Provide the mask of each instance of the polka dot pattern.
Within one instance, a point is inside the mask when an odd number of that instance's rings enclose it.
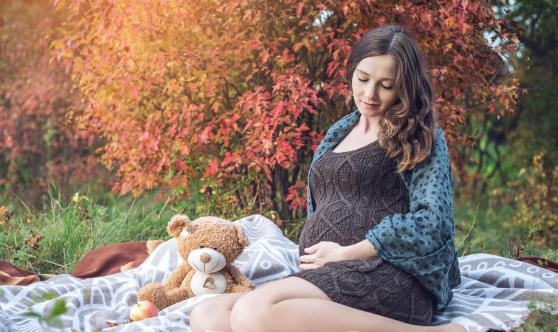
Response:
[[[447,145],[442,129],[437,127],[435,145],[430,157],[409,171],[400,175],[409,191],[410,211],[404,214],[397,213],[385,216],[380,223],[367,232],[366,238],[372,242],[380,255],[384,260],[416,277],[426,289],[435,296],[437,309],[442,310],[452,298],[452,288],[461,282],[454,239],[453,200],[453,182]],[[357,122],[360,116],[359,110],[354,110],[331,126],[314,154],[312,165],[327,152],[334,147],[347,135]],[[308,202],[307,207],[308,219],[313,214],[315,203],[309,183],[307,183],[307,192]]]

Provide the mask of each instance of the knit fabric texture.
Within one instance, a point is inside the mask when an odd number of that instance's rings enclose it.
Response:
[[[382,259],[414,276],[435,297],[436,309],[443,310],[452,298],[452,288],[460,284],[461,280],[454,239],[453,200],[453,182],[447,145],[441,128],[437,126],[434,146],[430,156],[411,170],[399,174],[409,193],[409,211],[405,213],[395,213],[386,215],[377,225],[369,229],[365,236],[374,246]],[[356,109],[331,126],[315,152],[308,177],[307,192],[307,205],[308,221],[312,218],[316,204],[310,173],[315,164],[330,150],[334,148],[351,130],[360,119],[360,112]],[[398,166],[401,159],[394,158]]]
[[[299,241],[300,256],[304,254],[304,249],[321,241],[331,241],[347,246],[362,241],[369,229],[375,226],[386,215],[397,213],[406,213],[409,209],[408,191],[399,175],[395,172],[397,163],[387,157],[376,141],[358,149],[351,151],[336,153],[329,151],[310,169],[310,178],[316,202],[316,210],[304,226]],[[433,310],[433,299],[431,294],[411,275],[376,256],[368,259],[336,261],[314,269],[302,270],[294,275],[311,282],[322,290],[335,302],[409,323],[425,325],[430,322]]]

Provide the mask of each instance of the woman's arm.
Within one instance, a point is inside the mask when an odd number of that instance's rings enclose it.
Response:
[[[344,256],[346,260],[367,259],[378,255],[378,254],[373,244],[368,240],[366,239],[362,241],[355,244],[343,247],[344,252]]]
[[[447,146],[442,131],[438,127],[436,142],[429,158],[417,166],[411,173],[409,184],[409,197],[410,201],[409,212],[403,214],[399,213],[388,215],[381,220],[379,224],[369,230],[366,237],[374,246],[381,256],[389,260],[410,260],[429,255],[444,247],[447,241],[453,240],[454,227],[453,222],[453,188]]]

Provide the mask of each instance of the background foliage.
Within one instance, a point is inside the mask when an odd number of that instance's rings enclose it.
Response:
[[[84,110],[76,119],[87,132],[104,138],[107,142],[101,149],[101,159],[107,167],[115,172],[114,185],[116,192],[138,195],[147,190],[162,189],[180,197],[189,197],[192,180],[201,180],[201,190],[217,212],[238,215],[252,211],[275,211],[281,219],[303,218],[305,204],[304,183],[311,156],[326,128],[336,119],[350,110],[350,96],[343,74],[350,47],[360,35],[371,27],[388,22],[403,23],[414,32],[428,56],[437,92],[437,113],[452,147],[457,169],[462,163],[456,147],[469,141],[456,131],[470,113],[509,113],[516,96],[517,80],[506,77],[505,60],[513,54],[518,38],[503,21],[496,18],[490,5],[484,2],[438,1],[415,2],[369,1],[190,1],[148,2],[128,1],[110,2],[98,0],[85,2],[58,1],[58,8],[67,11],[70,18],[60,29],[61,38],[55,41],[56,56],[68,68],[86,100]],[[490,47],[486,34],[500,41],[496,47]]]
[[[352,108],[350,96],[343,69],[351,46],[367,29],[386,23],[402,23],[416,36],[428,58],[437,95],[435,112],[450,144],[455,177],[457,242],[460,254],[480,251],[515,257],[529,253],[557,259],[555,234],[558,230],[557,159],[558,120],[555,109],[558,31],[556,3],[543,1],[488,2],[484,1],[266,1],[244,0],[158,1],[106,0],[74,1],[11,0],[0,2],[0,224],[5,231],[0,237],[2,258],[38,271],[69,271],[83,253],[102,244],[164,236],[164,225],[171,213],[186,212],[193,217],[213,213],[232,219],[259,212],[275,220],[295,242],[305,218],[305,181],[312,154],[328,126]]]
[[[555,235],[558,231],[558,114],[556,110],[555,97],[558,93],[558,3],[550,1],[533,1],[523,0],[500,4],[496,9],[499,16],[506,17],[509,25],[519,32],[520,44],[516,56],[510,58],[509,66],[519,83],[519,97],[514,112],[502,117],[479,113],[469,118],[462,130],[476,138],[470,160],[466,166],[471,180],[459,190],[469,200],[482,196],[487,197],[482,207],[500,210],[511,208],[513,212],[505,221],[504,228],[515,230],[511,246],[517,255],[527,246],[534,243],[558,251],[558,241]]]
[[[52,62],[50,42],[56,37],[54,33],[64,17],[42,2],[3,1],[0,5],[0,177],[0,187],[2,191],[14,192],[32,201],[39,200],[40,193],[46,193],[49,185],[53,183],[68,188],[92,178],[95,174],[103,171],[97,167],[97,159],[90,151],[96,146],[96,141],[92,135],[73,126],[67,116],[75,109],[81,109],[82,96],[73,91],[71,79],[64,72],[57,62]]]

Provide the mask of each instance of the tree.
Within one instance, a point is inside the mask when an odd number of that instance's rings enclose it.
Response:
[[[401,23],[415,34],[431,63],[432,75],[437,92],[436,111],[450,143],[455,162],[460,160],[457,147],[467,140],[458,136],[458,128],[472,112],[509,112],[512,108],[516,91],[516,82],[503,76],[504,58],[514,51],[518,39],[503,21],[496,19],[489,3],[460,1],[261,1],[249,0],[217,1],[213,0],[149,2],[92,0],[87,2],[58,1],[58,8],[70,11],[72,17],[60,31],[64,36],[54,44],[57,56],[69,69],[86,99],[86,108],[77,121],[90,132],[105,138],[106,144],[101,151],[103,162],[119,176],[114,188],[119,192],[139,194],[144,191],[159,188],[187,194],[195,181],[202,178],[204,194],[244,210],[276,210],[283,219],[304,216],[304,185],[311,156],[326,129],[333,121],[349,111],[350,93],[343,78],[345,65],[351,45],[369,28],[386,23]],[[485,38],[487,32],[502,41],[496,48],[491,47]]]

